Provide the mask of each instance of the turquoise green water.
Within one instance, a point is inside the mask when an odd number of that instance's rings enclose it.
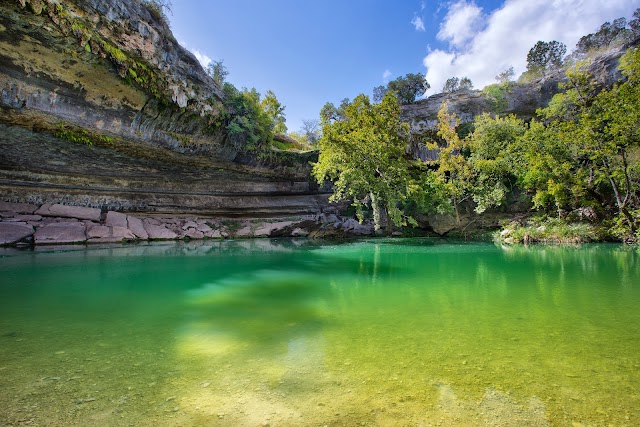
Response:
[[[156,245],[38,252],[3,252],[0,258],[0,425],[205,426],[443,425],[448,426],[640,426],[640,252],[617,245],[587,245],[579,247],[500,247],[489,244],[458,244],[421,240],[382,240],[331,246],[306,242],[261,240],[257,241]]]

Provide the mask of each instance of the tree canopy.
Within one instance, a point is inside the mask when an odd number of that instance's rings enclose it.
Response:
[[[385,210],[393,224],[398,225],[415,222],[405,214],[401,207],[402,202],[421,190],[420,186],[412,179],[408,163],[404,156],[409,128],[407,124],[400,121],[400,110],[397,99],[390,91],[379,103],[372,103],[366,95],[360,95],[344,108],[344,120],[323,119],[322,137],[319,142],[320,152],[318,162],[313,165],[313,175],[320,184],[328,179],[333,182],[334,190],[331,200],[351,199],[361,214],[363,207],[370,205],[373,210],[376,230],[385,225],[382,220]]]
[[[452,77],[447,79],[443,87],[442,92],[445,93],[452,93],[457,92],[463,90],[470,90],[474,87],[472,81],[468,77],[464,77],[461,79],[457,77]]]
[[[554,40],[549,42],[539,41],[531,48],[527,55],[527,70],[545,75],[547,71],[555,68],[559,68],[563,63],[563,59],[567,51],[566,45],[560,42]]]
[[[410,104],[415,102],[417,98],[421,97],[430,87],[424,75],[419,73],[417,74],[410,73],[406,75],[389,82],[386,86],[379,86],[374,88],[373,97],[374,102],[381,102],[385,95],[389,92],[395,92],[396,95],[400,104]]]

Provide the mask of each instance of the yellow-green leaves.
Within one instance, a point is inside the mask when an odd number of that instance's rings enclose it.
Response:
[[[396,97],[389,93],[377,104],[372,103],[366,95],[360,95],[344,108],[344,118],[336,119],[328,118],[324,120],[323,135],[319,142],[320,150],[319,161],[314,165],[313,174],[319,183],[329,180],[333,181],[334,189],[332,200],[353,199],[355,205],[360,208],[364,205],[371,205],[375,211],[385,208],[393,224],[404,225],[407,219],[401,207],[401,203],[406,200],[408,192],[415,191],[409,169],[409,164],[404,157],[407,144],[408,124],[400,122],[400,109]]]

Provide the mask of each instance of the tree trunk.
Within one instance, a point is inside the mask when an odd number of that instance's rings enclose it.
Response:
[[[380,204],[378,197],[372,193],[370,193],[371,203],[373,211],[374,229],[376,233],[381,229],[380,223],[381,219]]]

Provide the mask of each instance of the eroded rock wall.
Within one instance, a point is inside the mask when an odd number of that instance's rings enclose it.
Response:
[[[5,202],[62,203],[116,210],[159,212],[168,214],[184,212],[253,217],[310,214],[318,213],[327,203],[327,195],[319,193],[309,174],[313,154],[276,153],[260,161],[228,141],[223,119],[228,111],[220,88],[207,75],[193,55],[178,44],[165,23],[138,0],[0,0],[0,193]]]

